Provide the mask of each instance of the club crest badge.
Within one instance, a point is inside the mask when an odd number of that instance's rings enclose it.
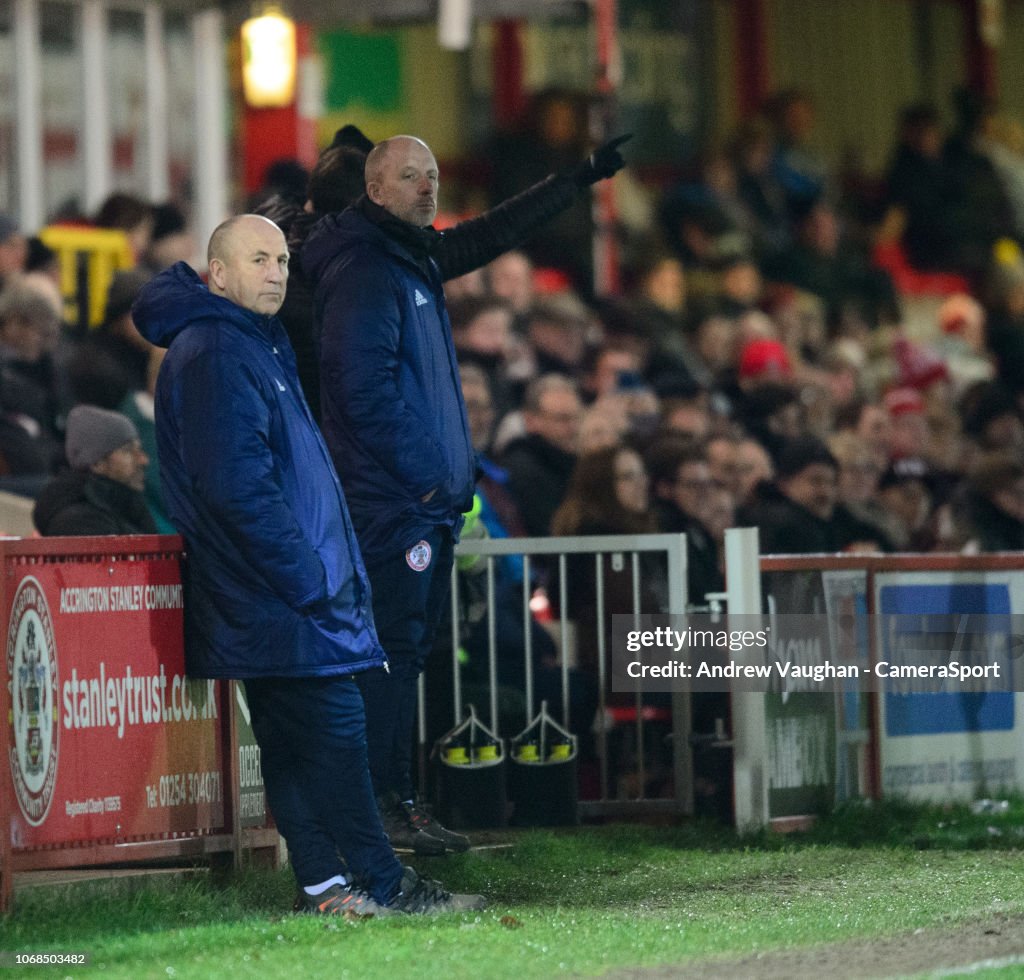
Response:
[[[41,585],[30,575],[22,581],[13,601],[7,643],[7,670],[11,704],[9,716],[9,760],[15,792],[21,810],[30,825],[38,826],[46,819],[53,798],[56,779],[59,741],[57,654],[50,612]]]
[[[429,566],[432,555],[431,547],[427,541],[422,540],[406,551],[405,557],[408,565],[414,572],[422,572]]]

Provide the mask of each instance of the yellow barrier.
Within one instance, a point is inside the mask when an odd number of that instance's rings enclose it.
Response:
[[[59,258],[61,274],[61,291],[65,305],[65,320],[84,330],[102,323],[108,287],[116,271],[133,267],[135,262],[126,234],[119,230],[57,225],[42,228],[38,235],[45,244],[56,252]]]

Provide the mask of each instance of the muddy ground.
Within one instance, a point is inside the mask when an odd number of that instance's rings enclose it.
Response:
[[[704,959],[663,967],[613,971],[603,976],[617,980],[757,980],[874,980],[922,975],[961,975],[966,967],[973,973],[983,966],[1018,965],[1024,977],[1024,917],[994,916],[967,924],[918,930],[895,936],[868,938],[738,957]]]

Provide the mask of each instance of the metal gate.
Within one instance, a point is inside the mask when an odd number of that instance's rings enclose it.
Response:
[[[559,696],[547,709],[566,727],[570,727],[570,682],[575,634],[584,625],[592,627],[596,642],[596,713],[593,734],[599,789],[595,799],[580,801],[580,814],[596,816],[659,810],[689,814],[693,807],[689,695],[672,694],[670,708],[652,709],[638,691],[632,704],[609,705],[608,682],[610,675],[609,625],[613,611],[638,616],[643,612],[683,613],[687,612],[685,534],[652,534],[648,535],[497,539],[464,541],[456,549],[456,565],[452,574],[451,610],[452,726],[463,720],[466,702],[460,657],[463,630],[460,617],[466,587],[459,566],[475,559],[485,567],[475,569],[485,600],[487,703],[474,705],[498,735],[506,739],[515,734],[499,710],[498,563],[511,558],[522,563],[517,602],[523,633],[519,662],[523,703],[521,729],[533,719],[540,708],[535,696],[533,629],[544,596],[538,591],[538,570],[543,566],[546,592],[554,612],[548,627],[558,646]],[[645,794],[649,751],[645,733],[655,720],[671,726],[672,795],[649,799]],[[630,739],[636,768],[631,781],[639,791],[625,795],[608,791],[617,774],[609,750],[613,740]],[[569,615],[574,591],[574,574],[593,560],[594,609],[587,625]],[[665,573],[661,609],[642,608],[642,596],[651,584],[642,556],[663,557]],[[606,600],[606,582],[610,568],[623,575],[632,595],[627,608],[609,609]],[[423,761],[429,749],[425,718],[429,684],[420,679],[419,742]]]

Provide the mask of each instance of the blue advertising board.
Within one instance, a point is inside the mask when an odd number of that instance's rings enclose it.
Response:
[[[917,693],[886,690],[884,697],[885,735],[902,736],[1013,730],[1015,693],[974,691]],[[917,615],[951,615],[970,614],[1008,615],[1012,612],[1009,590],[1007,584],[978,582],[962,583],[946,581],[939,584],[885,585],[879,589],[877,610],[880,614]],[[889,633],[883,630],[879,654],[883,660],[898,656]]]

